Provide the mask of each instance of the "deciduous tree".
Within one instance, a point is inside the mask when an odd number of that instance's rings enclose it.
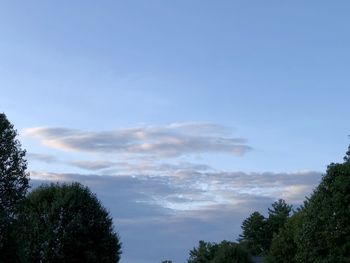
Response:
[[[25,150],[21,150],[21,145],[17,138],[17,132],[7,118],[5,114],[0,113],[0,261],[11,261],[15,253],[14,250],[14,243],[15,239],[13,231],[13,225],[15,222],[18,215],[18,210],[21,203],[24,199],[29,187],[28,178],[29,175],[26,171],[27,167],[27,163],[25,159]]]
[[[222,241],[218,246],[218,248],[213,259],[210,263],[250,263],[252,262],[249,254],[243,247],[236,243],[226,241]]]
[[[78,183],[71,184],[53,184],[40,187],[31,192],[28,196],[21,221],[22,233],[21,239],[22,249],[22,262],[97,262],[114,263],[119,261],[121,252],[121,244],[117,235],[113,229],[112,220],[105,208],[103,208],[98,200],[87,187],[84,187]]]
[[[303,222],[298,238],[298,249],[297,256],[298,262],[340,262],[349,262],[350,256],[350,152],[348,151],[343,163],[333,163],[328,166],[327,171],[318,187],[315,190],[310,198],[305,203]]]

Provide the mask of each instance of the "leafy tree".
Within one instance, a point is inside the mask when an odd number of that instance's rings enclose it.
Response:
[[[279,233],[274,235],[269,252],[264,262],[271,263],[278,263],[282,262],[287,263],[296,263],[297,243],[297,234],[302,224],[302,209],[287,220],[286,224],[280,229]]]
[[[27,165],[25,158],[25,150],[22,150],[20,142],[16,139],[17,133],[12,124],[8,120],[5,114],[0,113],[0,262],[5,261],[9,262],[13,261],[15,245],[14,242],[15,240],[13,231],[14,231],[13,226],[16,220],[20,204],[25,198],[25,196],[29,187],[28,180],[29,175],[26,171]]]
[[[350,256],[350,158],[350,153],[348,150],[344,163],[330,164],[327,169],[326,173],[323,177],[321,182],[312,195],[305,203],[304,217],[304,221],[298,235],[297,246],[298,246],[297,257],[298,262],[340,262],[349,262]]]
[[[248,218],[244,220],[241,227],[242,229],[242,233],[239,239],[240,243],[246,247],[249,252],[253,255],[261,255],[265,253],[266,249],[266,220],[264,216],[259,213],[260,212],[255,211],[255,212],[251,214]]]
[[[71,184],[57,184],[45,185],[38,188],[31,192],[28,196],[21,219],[21,262],[28,262],[119,262],[121,251],[121,245],[117,234],[113,231],[112,220],[105,209],[101,205],[97,198],[91,192],[87,187],[84,187],[78,183]]]

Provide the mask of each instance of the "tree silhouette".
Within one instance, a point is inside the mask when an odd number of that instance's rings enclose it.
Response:
[[[26,171],[27,167],[27,163],[25,159],[25,151],[21,149],[21,145],[17,138],[17,132],[7,118],[5,114],[0,113],[0,262],[6,260],[6,262],[11,262],[16,253],[14,252],[15,246],[15,239],[13,231],[13,226],[16,220],[20,204],[25,198],[25,196],[29,187],[28,180],[29,175]]]
[[[350,171],[349,150],[344,163],[333,163],[328,166],[327,172],[323,177],[321,182],[309,199],[305,201],[303,215],[303,223],[299,232],[297,243],[298,245],[297,259],[301,262],[349,262],[350,254]]]
[[[29,193],[21,220],[21,258],[22,262],[97,262],[111,263],[119,262],[121,251],[121,245],[118,237],[113,229],[112,220],[107,211],[103,208],[98,200],[87,187],[84,187],[78,183],[71,184],[53,184],[40,187]]]

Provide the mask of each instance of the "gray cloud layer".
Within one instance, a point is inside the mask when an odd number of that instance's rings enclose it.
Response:
[[[63,150],[71,150],[85,152],[104,152],[125,153],[139,155],[147,155],[157,157],[176,157],[188,154],[209,153],[222,153],[236,155],[243,155],[252,148],[246,144],[244,139],[230,136],[229,129],[218,125],[210,124],[187,124],[173,124],[165,126],[145,126],[136,128],[122,129],[118,129],[113,131],[97,132],[91,132],[61,128],[45,128],[43,127],[26,129],[25,134],[40,140],[47,146]]]
[[[256,210],[264,213],[274,200],[283,197],[291,204],[300,204],[306,195],[310,193],[320,180],[322,174],[315,172],[289,173],[254,173],[232,172],[197,172],[194,177],[188,171],[178,177],[148,176],[105,176],[74,174],[67,174],[32,172],[32,182],[35,186],[42,182],[57,181],[78,181],[90,187],[111,213],[115,220],[116,228],[120,233],[124,246],[123,262],[131,263],[161,262],[162,259],[170,258],[177,262],[184,262],[188,255],[188,251],[197,244],[198,240],[217,241],[224,239],[235,240],[240,232],[240,226],[243,219]],[[141,245],[144,249],[140,250]]]

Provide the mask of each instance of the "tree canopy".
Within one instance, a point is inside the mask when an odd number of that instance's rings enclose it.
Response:
[[[218,244],[202,241],[199,242],[199,246],[190,251],[190,256],[187,263],[250,263],[252,262],[250,258],[249,253],[241,246],[239,244],[227,241],[225,240]]]
[[[6,259],[12,258],[14,253],[13,248],[13,241],[15,240],[13,230],[13,224],[15,223],[19,208],[19,206],[24,199],[29,187],[28,178],[29,175],[26,171],[27,167],[27,163],[25,159],[25,150],[21,150],[21,145],[17,138],[17,132],[7,118],[5,114],[0,113],[0,262]]]
[[[118,237],[113,229],[112,220],[105,208],[102,207],[96,196],[92,194],[88,188],[77,183],[71,184],[54,184],[41,186],[30,193],[25,204],[20,226],[21,228],[22,262],[119,262],[121,251],[121,245]]]
[[[282,262],[287,263],[296,263],[297,241],[297,235],[302,223],[302,210],[296,212],[293,216],[288,219],[284,226],[280,229],[279,233],[274,235],[272,241],[268,254],[264,262],[271,263],[278,263]]]
[[[290,263],[299,262],[307,263],[316,262],[349,262],[350,254],[350,146],[344,158],[345,163],[333,163],[328,166],[327,171],[318,187],[314,191],[312,195],[304,203],[304,207],[294,214],[280,230],[278,234],[274,236],[270,250],[266,260],[267,263],[284,262]]]
[[[272,207],[268,209],[268,216],[266,224],[266,231],[265,248],[267,252],[270,249],[271,243],[274,235],[277,235],[282,228],[285,224],[291,213],[292,207],[292,206],[287,204],[284,199],[279,199],[270,206]]]
[[[240,236],[239,240],[249,251],[253,255],[260,255],[264,253],[266,249],[266,221],[265,217],[261,214],[259,212],[255,211],[247,218],[243,222],[241,227],[242,229],[242,233]]]
[[[298,242],[297,259],[301,262],[349,262],[350,254],[350,169],[349,150],[348,152],[344,163],[330,164],[327,169],[327,171],[318,187],[315,190],[310,198],[305,201],[305,206],[303,219],[303,223],[299,231]]]
[[[263,215],[256,211],[252,213],[249,217],[244,220],[241,227],[242,229],[242,234],[240,235],[239,242],[246,247],[249,252],[253,255],[265,255],[268,253],[272,239],[274,234],[278,234],[279,230],[283,227],[287,219],[289,218],[292,206],[287,204],[283,199],[279,199],[278,201],[274,202],[268,210],[268,218],[265,218]]]
[[[250,263],[252,262],[248,252],[241,246],[235,243],[226,241],[222,241],[218,246],[218,248],[215,254],[215,256],[211,262],[212,263]]]

